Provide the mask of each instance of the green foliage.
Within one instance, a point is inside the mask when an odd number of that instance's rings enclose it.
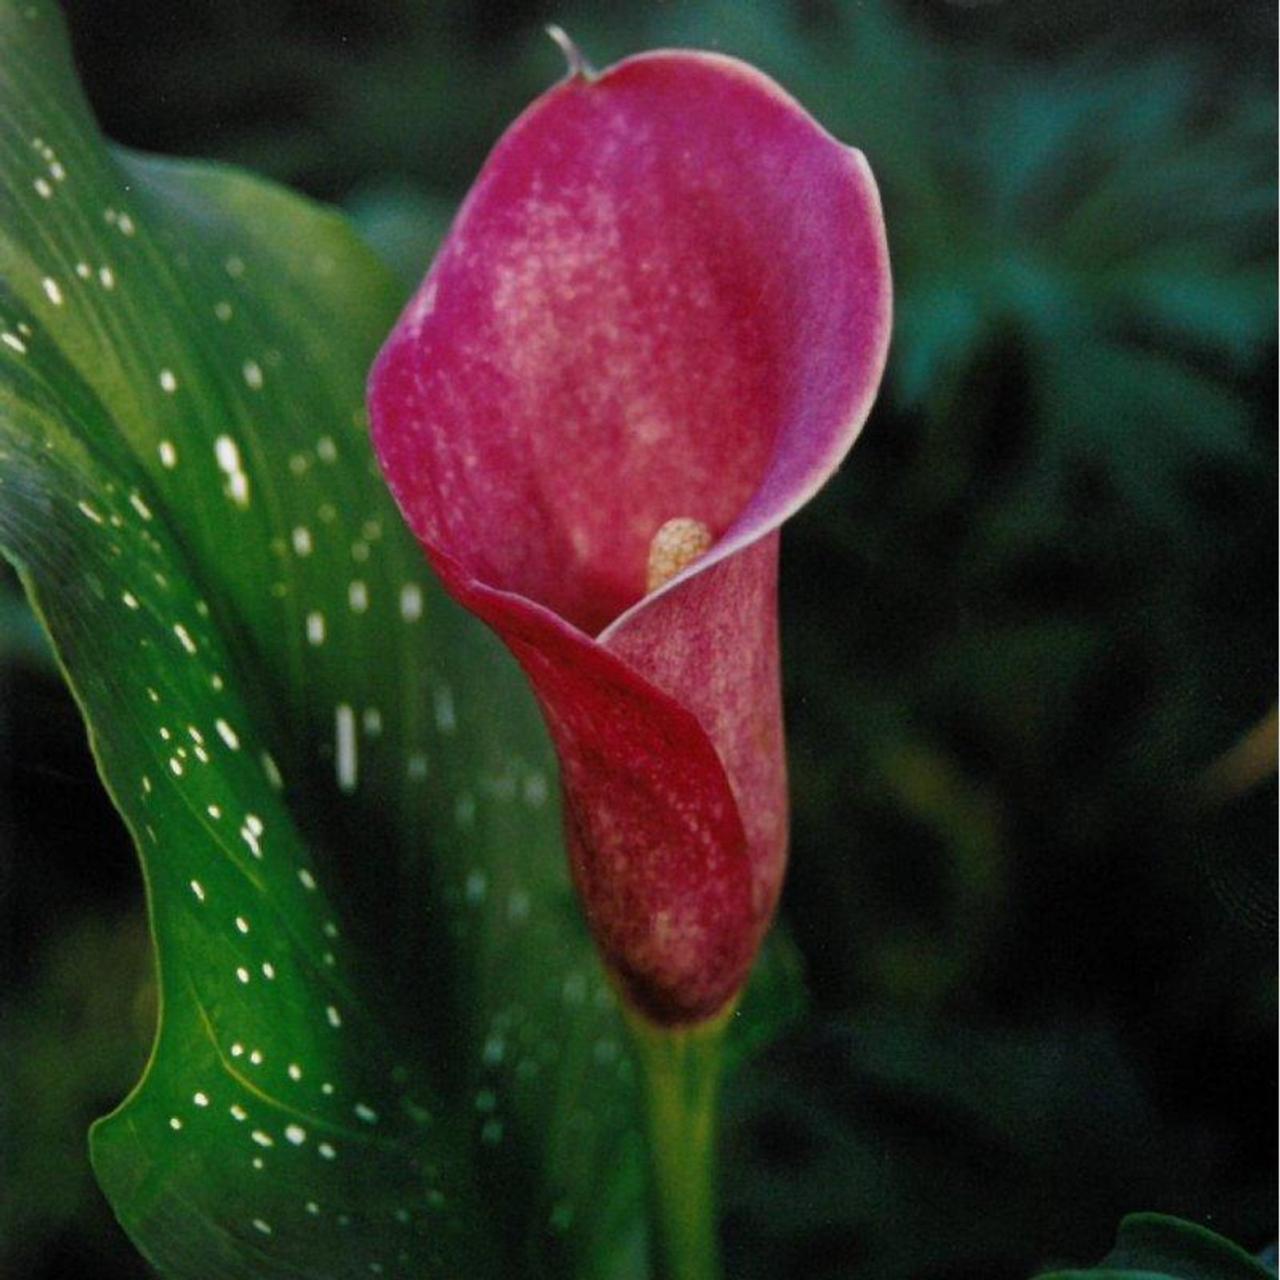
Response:
[[[1022,1278],[1068,1249],[1101,1252],[1116,1220],[1136,1203],[1171,1207],[1194,1203],[1205,1187],[1230,1183],[1239,1152],[1191,1121],[1171,1125],[1127,1054],[1122,1035],[1096,1019],[1010,1030],[976,1027],[953,1015],[912,1016],[889,1010],[815,1023],[744,1072],[727,1113],[726,1207],[737,1228],[727,1240],[726,1271],[739,1280],[803,1274],[816,1280],[899,1280],[936,1273],[941,1262],[957,1277]],[[1269,1208],[1263,1191],[1252,1205],[1238,1188],[1228,1223]]]
[[[1276,1275],[1228,1240],[1197,1224],[1157,1214],[1134,1214],[1125,1218],[1120,1226],[1114,1248],[1097,1266],[1084,1270],[1044,1272],[1037,1280],[1266,1280]]]
[[[93,1165],[124,1226],[157,1269],[172,1277],[497,1273],[599,1275],[644,1244],[642,1155],[632,1065],[613,999],[576,912],[561,851],[552,758],[523,680],[493,641],[438,592],[386,492],[366,444],[363,378],[400,292],[341,219],[236,171],[106,151],[90,125],[51,5],[0,5],[4,164],[0,232],[0,540],[19,571],[87,719],[101,773],[142,858],[157,957],[160,1015],[151,1061],[133,1094],[93,1130]]]

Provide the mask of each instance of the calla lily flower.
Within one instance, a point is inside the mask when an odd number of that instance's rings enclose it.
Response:
[[[378,358],[370,382],[374,446],[391,489],[447,590],[502,638],[529,677],[560,759],[569,865],[598,948],[623,997],[648,1020],[670,1027],[695,1025],[725,1010],[742,987],[777,904],[788,846],[776,600],[779,527],[833,474],[858,434],[878,388],[890,330],[890,279],[879,197],[864,157],[831,137],[770,79],[744,63],[708,52],[660,51],[630,58],[597,75],[578,63],[512,125],[488,159],[430,270]]]

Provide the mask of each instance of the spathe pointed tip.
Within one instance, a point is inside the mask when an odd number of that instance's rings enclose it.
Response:
[[[566,59],[569,79],[579,76],[589,80],[594,79],[597,73],[594,67],[590,64],[574,41],[562,27],[556,24],[548,24],[545,28],[547,34],[560,48]]]

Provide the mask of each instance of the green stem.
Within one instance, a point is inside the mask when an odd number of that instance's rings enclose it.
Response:
[[[668,1029],[656,1026],[633,1014],[628,1017],[644,1080],[653,1193],[658,1226],[659,1274],[665,1280],[721,1280],[715,1192],[716,1117],[723,1034],[733,1010],[708,1023],[689,1029]]]

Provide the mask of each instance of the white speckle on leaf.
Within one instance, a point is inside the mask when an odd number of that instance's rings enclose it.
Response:
[[[62,306],[64,300],[60,285],[52,277],[45,277],[42,281],[42,287],[46,296],[51,304],[55,306]]]
[[[167,394],[172,394],[176,391],[178,384],[175,374],[168,368],[164,368],[159,371],[158,380],[161,389]]]
[[[401,588],[399,600],[401,617],[407,622],[417,621],[422,615],[423,598],[421,589],[416,583],[406,583]]]
[[[469,792],[462,792],[455,798],[454,811],[455,823],[459,828],[468,829],[474,826],[476,811],[476,800]],[[469,900],[473,900],[470,896],[470,880],[468,880],[469,890],[468,894]]]
[[[249,479],[242,467],[238,445],[230,436],[223,434],[217,437],[214,443],[216,461],[227,478],[225,491],[235,504],[243,508],[249,506]]]
[[[261,755],[261,763],[269,784],[273,789],[278,791],[283,788],[283,779],[275,760],[269,753],[264,751]]]
[[[161,440],[158,445],[157,451],[162,466],[171,470],[177,465],[178,457],[175,446],[169,440]]]
[[[252,855],[258,859],[262,859],[262,852],[258,837],[255,833],[247,824],[240,828],[239,834],[249,848]]]
[[[344,794],[350,794],[356,789],[358,778],[358,761],[354,710],[349,704],[341,703],[335,709],[335,768],[338,787]]]
[[[452,734],[456,727],[456,715],[451,688],[444,683],[436,687],[433,694],[435,720],[438,730],[443,734]]]

